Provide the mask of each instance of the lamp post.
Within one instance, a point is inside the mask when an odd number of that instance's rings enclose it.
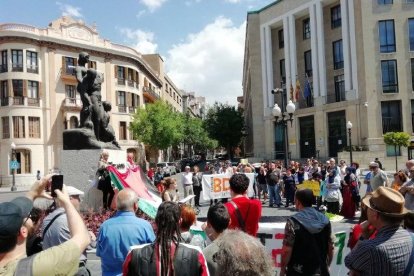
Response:
[[[275,126],[279,125],[283,127],[285,145],[284,156],[284,165],[286,169],[288,166],[288,152],[289,152],[287,124],[289,121],[292,128],[293,117],[292,117],[295,110],[295,106],[290,99],[286,106],[285,102],[286,88],[282,81],[282,88],[277,88],[272,90],[271,93],[276,95],[277,94],[281,94],[282,102],[281,101],[282,109],[281,109],[276,102],[272,110],[272,114],[275,118]]]
[[[11,191],[17,191],[16,183],[15,180],[16,168],[14,167],[12,169],[12,184]],[[13,163],[15,163],[16,159],[16,146],[14,142],[12,142],[11,145],[11,149],[12,159]],[[14,164],[12,165],[14,166]]]
[[[353,161],[352,152],[352,142],[351,138],[352,130],[352,124],[349,120],[346,125],[346,127],[348,130],[349,139],[350,153],[350,163],[354,162]]]

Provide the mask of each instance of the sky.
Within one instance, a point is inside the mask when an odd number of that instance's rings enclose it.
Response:
[[[88,25],[96,24],[100,36],[113,42],[123,44],[134,48],[143,54],[149,54],[156,53],[160,54],[165,62],[166,72],[178,88],[206,97],[207,102],[211,105],[216,101],[233,105],[237,104],[237,96],[242,96],[242,77],[246,20],[248,11],[257,10],[275,1],[272,0],[83,0],[61,0],[57,1],[43,0],[0,0],[1,7],[6,8],[0,14],[0,23],[21,23],[31,25],[40,28],[46,28],[49,23],[63,15],[83,20]]]

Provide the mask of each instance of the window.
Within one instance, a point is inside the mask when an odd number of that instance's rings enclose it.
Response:
[[[12,80],[13,92],[13,96],[16,97],[23,97],[23,80]]]
[[[125,79],[125,68],[121,66],[118,66],[117,77],[119,79]]]
[[[76,64],[75,63],[75,58],[69,57],[64,57],[65,65],[64,72],[68,75],[74,75],[76,74],[75,69]]]
[[[408,18],[409,35],[409,46],[410,51],[414,51],[414,18],[410,18],[409,20]]]
[[[131,105],[134,107],[139,107],[140,103],[140,99],[139,95],[135,94],[132,94],[132,101]]]
[[[118,91],[118,98],[117,105],[120,106],[126,106],[126,96],[124,91]]]
[[[281,81],[284,83],[286,83],[286,78],[285,63],[285,59],[281,59],[283,60],[280,60],[280,73]]]
[[[343,45],[342,40],[338,40],[333,42],[333,54],[334,68],[335,70],[344,68],[343,49]]]
[[[334,77],[335,91],[335,100],[336,102],[345,101],[345,90],[344,79],[344,75],[339,75]]]
[[[382,85],[383,93],[398,93],[398,86],[397,65],[397,61],[395,60],[382,60],[381,63],[382,81]]]
[[[3,50],[2,52],[1,50],[0,67],[0,73],[5,72],[9,71],[8,70],[8,66],[7,65],[8,63],[7,50]]]
[[[1,92],[0,90],[1,96],[0,94],[1,98],[1,99],[8,98],[8,81],[7,80],[1,81]]]
[[[331,8],[331,27],[332,29],[337,28],[341,26],[341,7],[342,6],[338,5]]]
[[[28,117],[29,125],[29,138],[40,138],[40,118],[38,117]]]
[[[414,91],[414,58],[412,58],[411,61],[411,71],[412,87],[412,91]]]
[[[2,125],[3,139],[9,139],[10,137],[10,129],[9,122],[9,118],[8,116],[6,117],[2,117]]]
[[[393,0],[378,0],[378,4],[380,5],[393,4]]]
[[[75,99],[76,97],[76,93],[75,86],[73,85],[65,85],[65,88],[66,98]]]
[[[380,51],[382,53],[386,53],[395,52],[396,50],[395,36],[394,25],[394,20],[382,20],[384,21],[379,21],[379,31]]]
[[[38,88],[39,90],[39,85],[37,81],[28,81],[28,98],[35,98],[35,99],[39,98],[39,93]]]
[[[312,61],[311,50],[304,52],[305,69],[305,73],[307,77],[311,77],[312,75]]]
[[[38,57],[37,52],[27,51],[26,52],[26,62],[27,72],[32,73],[38,73]]]
[[[282,29],[278,31],[278,37],[279,45],[279,49],[284,48],[284,36],[283,29]]]
[[[399,132],[403,131],[402,125],[401,106],[401,101],[385,101],[381,103],[382,121],[383,133],[392,132]]]
[[[25,138],[25,123],[24,116],[14,116],[12,117],[13,121],[13,138]]]
[[[23,70],[23,50],[12,50],[12,71],[22,72]]]
[[[89,61],[88,64],[88,68],[97,69],[97,65],[96,61]]]
[[[30,150],[26,149],[17,149],[16,152],[16,159],[20,164],[20,168],[16,170],[16,174],[30,174],[31,172],[31,154]],[[12,170],[10,170],[11,175],[12,174]]]
[[[119,127],[119,140],[127,140],[127,135],[126,122],[121,121]]]
[[[303,21],[303,37],[304,41],[305,39],[309,39],[311,36],[310,23],[310,19],[308,18],[304,20]]]

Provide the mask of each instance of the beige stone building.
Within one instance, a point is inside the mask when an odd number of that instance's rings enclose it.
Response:
[[[40,170],[42,175],[54,168],[59,168],[62,149],[62,131],[77,127],[79,120],[79,112],[82,106],[79,94],[76,90],[77,83],[72,66],[76,66],[79,52],[86,51],[90,56],[89,66],[105,74],[102,88],[102,99],[112,103],[111,124],[115,131],[116,137],[123,150],[134,152],[139,163],[150,159],[149,153],[145,153],[145,146],[133,139],[129,126],[135,111],[156,100],[164,98],[174,106],[177,111],[181,111],[181,97],[177,96],[175,102],[168,98],[166,87],[174,87],[175,94],[180,95],[173,83],[163,72],[163,61],[156,68],[152,68],[149,60],[132,48],[114,43],[99,36],[96,28],[86,25],[81,21],[74,20],[68,17],[62,17],[52,22],[44,29],[26,25],[12,23],[0,24],[0,115],[1,119],[0,150],[0,186],[10,185],[11,173],[9,162],[11,158],[11,143],[16,144],[16,157],[22,166],[17,171],[17,185],[27,185],[32,183],[37,170]]]
[[[275,103],[281,104],[281,95],[274,96],[270,90],[277,88],[286,88],[286,101],[293,98],[296,107],[292,127],[288,123],[288,151],[292,159],[315,157],[323,159],[330,157],[344,158],[349,162],[349,152],[344,152],[349,144],[346,122],[350,121],[352,125],[353,160],[365,165],[376,157],[385,162],[388,169],[393,169],[394,149],[385,145],[383,141],[383,134],[389,131],[403,131],[413,135],[414,127],[414,1],[378,0],[278,0],[257,11],[248,12],[243,77],[243,101],[248,132],[246,152],[259,159],[283,159],[285,152],[283,127],[275,124],[272,109]],[[398,154],[401,162],[406,159],[410,149],[402,148]]]

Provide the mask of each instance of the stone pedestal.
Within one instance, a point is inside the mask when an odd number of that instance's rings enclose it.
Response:
[[[64,183],[69,186],[73,186],[81,190],[85,193],[81,209],[86,210],[92,208],[97,211],[102,205],[102,192],[92,185],[94,181],[99,162],[102,149],[93,149],[91,150],[63,150],[61,157],[61,172],[64,176]],[[108,161],[114,164],[125,164],[127,159],[127,154],[125,151],[117,150],[105,150],[109,152],[109,157]]]

